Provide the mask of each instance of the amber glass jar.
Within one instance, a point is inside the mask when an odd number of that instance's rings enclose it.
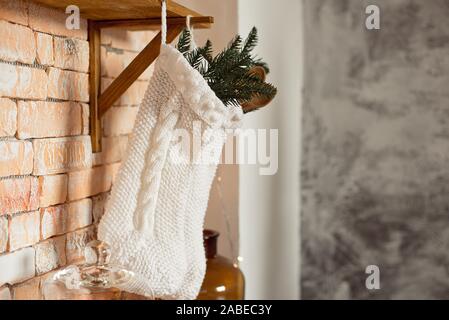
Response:
[[[204,230],[203,235],[207,261],[207,265],[206,274],[199,294],[197,298],[199,300],[244,300],[244,277],[238,266],[228,259],[217,254],[217,242],[219,234],[217,231],[209,230]]]

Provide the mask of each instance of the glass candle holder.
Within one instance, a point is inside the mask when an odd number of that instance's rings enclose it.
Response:
[[[42,295],[45,300],[109,300],[134,299],[142,299],[143,297],[124,292],[121,288],[136,275],[132,272],[110,264],[110,247],[105,243],[99,240],[95,240],[87,244],[84,254],[85,256],[85,263],[80,265],[71,265],[57,272],[43,283],[42,288]]]

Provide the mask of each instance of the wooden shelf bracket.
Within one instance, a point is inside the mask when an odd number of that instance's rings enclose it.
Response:
[[[140,76],[154,61],[158,56],[160,52],[161,40],[161,31],[153,39],[135,58],[107,88],[101,94],[101,29],[106,28],[124,28],[133,30],[152,29],[156,26],[160,26],[160,18],[156,19],[120,20],[94,21],[90,20],[88,25],[89,31],[90,53],[90,132],[93,152],[100,152],[102,131],[101,124],[101,118],[114,103]],[[170,43],[184,30],[186,18],[167,18],[167,43]],[[198,28],[209,28],[213,21],[213,17],[192,17],[191,24]]]

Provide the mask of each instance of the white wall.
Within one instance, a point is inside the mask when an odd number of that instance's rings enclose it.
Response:
[[[299,277],[300,267],[299,263],[300,245],[299,209],[300,195],[299,189],[300,161],[301,99],[303,64],[302,39],[302,0],[239,0],[238,5],[238,13],[239,33],[246,36],[252,26],[258,27],[260,39],[257,49],[258,55],[268,62],[271,70],[267,79],[278,87],[278,95],[270,105],[258,111],[245,116],[244,124],[245,128],[270,128],[279,129],[279,168],[277,174],[272,176],[260,176],[257,165],[240,165],[239,209],[240,229],[240,254],[243,259],[241,266],[246,278],[246,299],[299,299]]]

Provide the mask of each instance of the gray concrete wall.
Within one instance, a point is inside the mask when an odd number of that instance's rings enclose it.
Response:
[[[305,0],[305,20],[306,28],[305,99],[303,115],[302,204],[302,298],[384,298],[388,299],[409,298],[449,298],[449,12],[449,0]],[[369,31],[364,28],[365,8],[367,4],[378,4],[381,9],[381,30]],[[365,267],[371,264],[379,265],[381,290],[368,291],[365,286]]]

